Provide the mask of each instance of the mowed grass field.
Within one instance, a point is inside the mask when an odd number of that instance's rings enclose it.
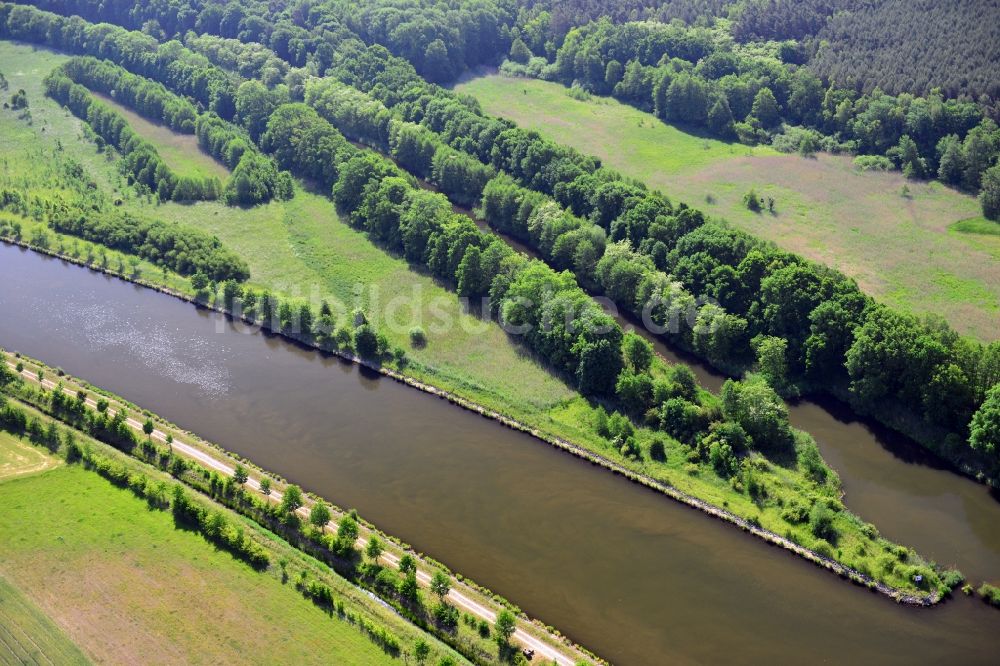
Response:
[[[60,461],[56,458],[45,454],[39,449],[4,431],[0,431],[0,480],[8,479],[42,472],[58,465]]]
[[[0,613],[12,612],[22,633],[26,632],[52,663],[74,663],[59,656],[74,653],[66,644],[72,640],[96,663],[325,663],[380,664],[394,661],[350,623],[332,617],[300,596],[291,583],[284,584],[275,576],[262,574],[212,546],[196,533],[176,528],[169,512],[149,509],[142,500],[93,473],[76,466],[60,465],[38,474],[0,480]],[[23,594],[21,601],[7,598],[3,579]],[[0,439],[0,451],[11,447],[10,438]]]
[[[0,576],[0,664],[23,664],[36,665],[47,664],[72,665],[89,663],[86,657],[54,623],[4,579]]]
[[[891,305],[919,313],[939,313],[960,331],[987,340],[1000,339],[1000,260],[996,238],[949,228],[955,223],[981,215],[976,199],[936,183],[907,181],[898,173],[858,173],[850,157],[821,154],[813,158],[778,153],[768,147],[749,147],[691,135],[658,120],[654,116],[608,98],[595,97],[582,101],[569,96],[565,87],[555,83],[490,75],[464,81],[455,90],[476,96],[488,113],[507,117],[550,138],[601,158],[605,164],[754,234],[853,276],[866,291]],[[743,195],[751,188],[776,200],[776,213],[753,214],[742,203]]]
[[[160,155],[170,168],[179,176],[216,176],[223,182],[229,175],[228,169],[210,155],[202,150],[195,135],[179,133],[164,125],[147,119],[128,107],[108,96],[91,90],[93,95],[116,110],[124,116],[134,131],[154,145]]]

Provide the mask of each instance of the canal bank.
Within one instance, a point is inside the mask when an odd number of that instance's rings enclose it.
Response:
[[[345,506],[355,506],[376,524],[501,594],[614,662],[641,663],[774,660],[779,653],[789,661],[817,657],[902,663],[959,657],[970,663],[991,663],[1000,627],[995,611],[962,596],[934,610],[911,610],[857,591],[796,558],[781,557],[758,541],[588,465],[580,465],[550,447],[540,447],[528,437],[337,360],[303,350],[212,313],[60,262],[9,248],[0,253],[1,339],[4,345],[50,361],[195,430],[209,439]]]
[[[40,250],[46,254],[71,263],[79,267],[108,275],[182,300],[241,322],[298,345],[340,358],[405,385],[436,397],[514,430],[527,434],[536,439],[657,492],[711,517],[735,526],[751,535],[800,557],[845,579],[888,597],[900,603],[919,606],[931,606],[942,601],[942,596],[935,591],[925,595],[913,594],[877,580],[871,576],[819,553],[718,506],[712,504],[667,483],[626,467],[597,453],[559,437],[544,432],[509,416],[453,393],[420,381],[400,371],[372,362],[340,349],[324,349],[308,340],[264,327],[258,322],[217,304],[198,300],[189,295],[105,268],[91,266],[51,251]],[[28,250],[40,251],[25,242],[12,243]]]

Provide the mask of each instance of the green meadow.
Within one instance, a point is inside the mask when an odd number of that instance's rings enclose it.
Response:
[[[79,649],[97,663],[144,663],[154,654],[156,663],[236,663],[252,658],[257,663],[319,663],[376,664],[396,662],[350,621],[308,602],[275,567],[262,573],[212,545],[196,532],[176,527],[170,512],[152,509],[143,500],[79,465],[53,464],[46,472],[0,479],[0,617],[9,616],[13,621],[0,621],[0,663],[9,663],[2,651],[10,633],[19,637],[20,651],[33,650],[48,659],[16,660],[12,663],[85,663]],[[304,567],[329,579],[338,598],[347,600],[347,608],[385,626],[407,647],[423,633],[375,603],[348,582],[329,575],[320,565],[242,518],[216,507],[246,530],[250,538],[265,545],[274,561],[286,559],[290,573]],[[0,432],[0,455],[8,456],[12,446],[32,446],[17,438]],[[96,450],[111,451],[105,446],[90,442]]]
[[[487,113],[507,117],[552,139],[601,158],[603,163],[752,233],[854,277],[865,290],[888,304],[918,313],[938,313],[960,331],[989,341],[1000,337],[995,321],[1000,314],[1000,264],[995,237],[982,239],[992,226],[967,225],[957,234],[950,224],[978,216],[980,208],[975,198],[934,182],[906,181],[900,173],[859,173],[849,156],[820,154],[813,158],[778,153],[769,147],[751,147],[696,136],[613,99],[593,96],[583,100],[572,98],[564,86],[546,81],[504,77],[496,74],[470,79],[455,88],[478,99]],[[750,189],[775,200],[775,212],[752,213],[743,205],[743,197]]]

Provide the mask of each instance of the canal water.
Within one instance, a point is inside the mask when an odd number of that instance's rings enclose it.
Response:
[[[347,364],[260,333],[179,300],[37,254],[0,244],[0,346],[32,355],[115,392],[341,505],[355,508],[375,524],[511,600],[613,662],[625,664],[802,662],[903,664],[938,662],[995,663],[1000,649],[1000,613],[962,595],[934,610],[901,607],[704,515],[523,435],[432,397]],[[832,465],[842,465],[850,505],[853,493],[887,509],[884,522],[853,507],[888,533],[912,529],[932,544],[933,525],[955,523],[942,552],[953,552],[960,568],[967,554],[987,570],[998,524],[996,503],[955,474],[903,459],[863,425],[834,420],[828,433],[815,433]],[[906,521],[910,501],[929,514],[923,529]],[[905,475],[907,483],[883,476]],[[877,471],[855,469],[868,463]]]

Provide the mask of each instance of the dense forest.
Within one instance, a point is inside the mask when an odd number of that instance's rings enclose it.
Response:
[[[461,296],[490,296],[499,321],[514,327],[532,325],[523,341],[591,396],[611,396],[634,416],[683,440],[700,441],[726,421],[738,425],[758,449],[790,442],[776,422],[756,423],[739,396],[761,398],[760,389],[730,388],[731,407],[716,424],[683,390],[649,377],[643,351],[593,303],[580,286],[606,293],[626,310],[650,316],[671,341],[732,372],[756,366],[777,390],[823,390],[850,397],[856,408],[904,430],[950,458],[998,479],[1000,458],[990,435],[1000,369],[1000,347],[960,338],[941,321],[921,321],[875,303],[844,276],[722,225],[604,167],[596,160],[481,113],[475,104],[425,81],[411,62],[341,33],[343,50],[330,54],[329,77],[301,84],[291,61],[285,84],[269,87],[222,69],[239,47],[201,36],[199,49],[216,61],[181,73],[162,66],[161,49],[183,50],[179,44],[157,47],[122,29],[103,29],[104,42],[124,51],[117,60],[143,71],[177,92],[199,90],[199,81],[219,81],[217,92],[190,97],[237,121],[281,167],[327,186],[339,209],[377,241],[453,285]],[[641,74],[646,67],[663,69],[671,83],[659,87],[663,108],[683,111],[696,96],[692,83],[701,73],[738,75],[741,62],[718,55],[710,38],[680,26],[650,29],[601,23],[591,48],[583,49],[594,26],[569,33],[555,65],[595,78],[614,60]],[[78,34],[65,30],[72,20],[3,5],[4,34],[77,52],[94,48],[80,36],[94,29],[78,24]],[[994,132],[972,104],[940,100],[928,110],[930,143],[945,127],[965,134],[953,150],[980,152]],[[420,189],[407,171],[437,184],[456,201],[480,200],[480,214],[495,228],[529,243],[546,261],[528,260],[463,216],[454,213],[445,197]],[[806,73],[789,80],[779,62],[771,70],[752,60],[757,75],[771,73],[777,94],[765,85],[754,94],[748,112],[758,118],[776,112],[763,90],[786,101],[817,92]],[[697,67],[658,64],[672,50]],[[572,311],[584,325],[552,326]],[[356,149],[346,138],[365,143],[378,151]],[[733,451],[747,445],[733,434]]]
[[[1000,99],[1000,77],[997,72],[1000,61],[1000,3],[995,0],[955,0],[950,2],[889,0],[878,3],[864,3],[853,12],[835,14],[817,36],[821,45],[809,66],[819,74],[845,86],[857,86],[866,92],[878,87],[890,93],[910,93],[924,96],[939,88],[947,97],[965,96],[975,100],[985,97],[984,104],[995,105]],[[996,119],[998,109],[994,106],[991,111]]]

